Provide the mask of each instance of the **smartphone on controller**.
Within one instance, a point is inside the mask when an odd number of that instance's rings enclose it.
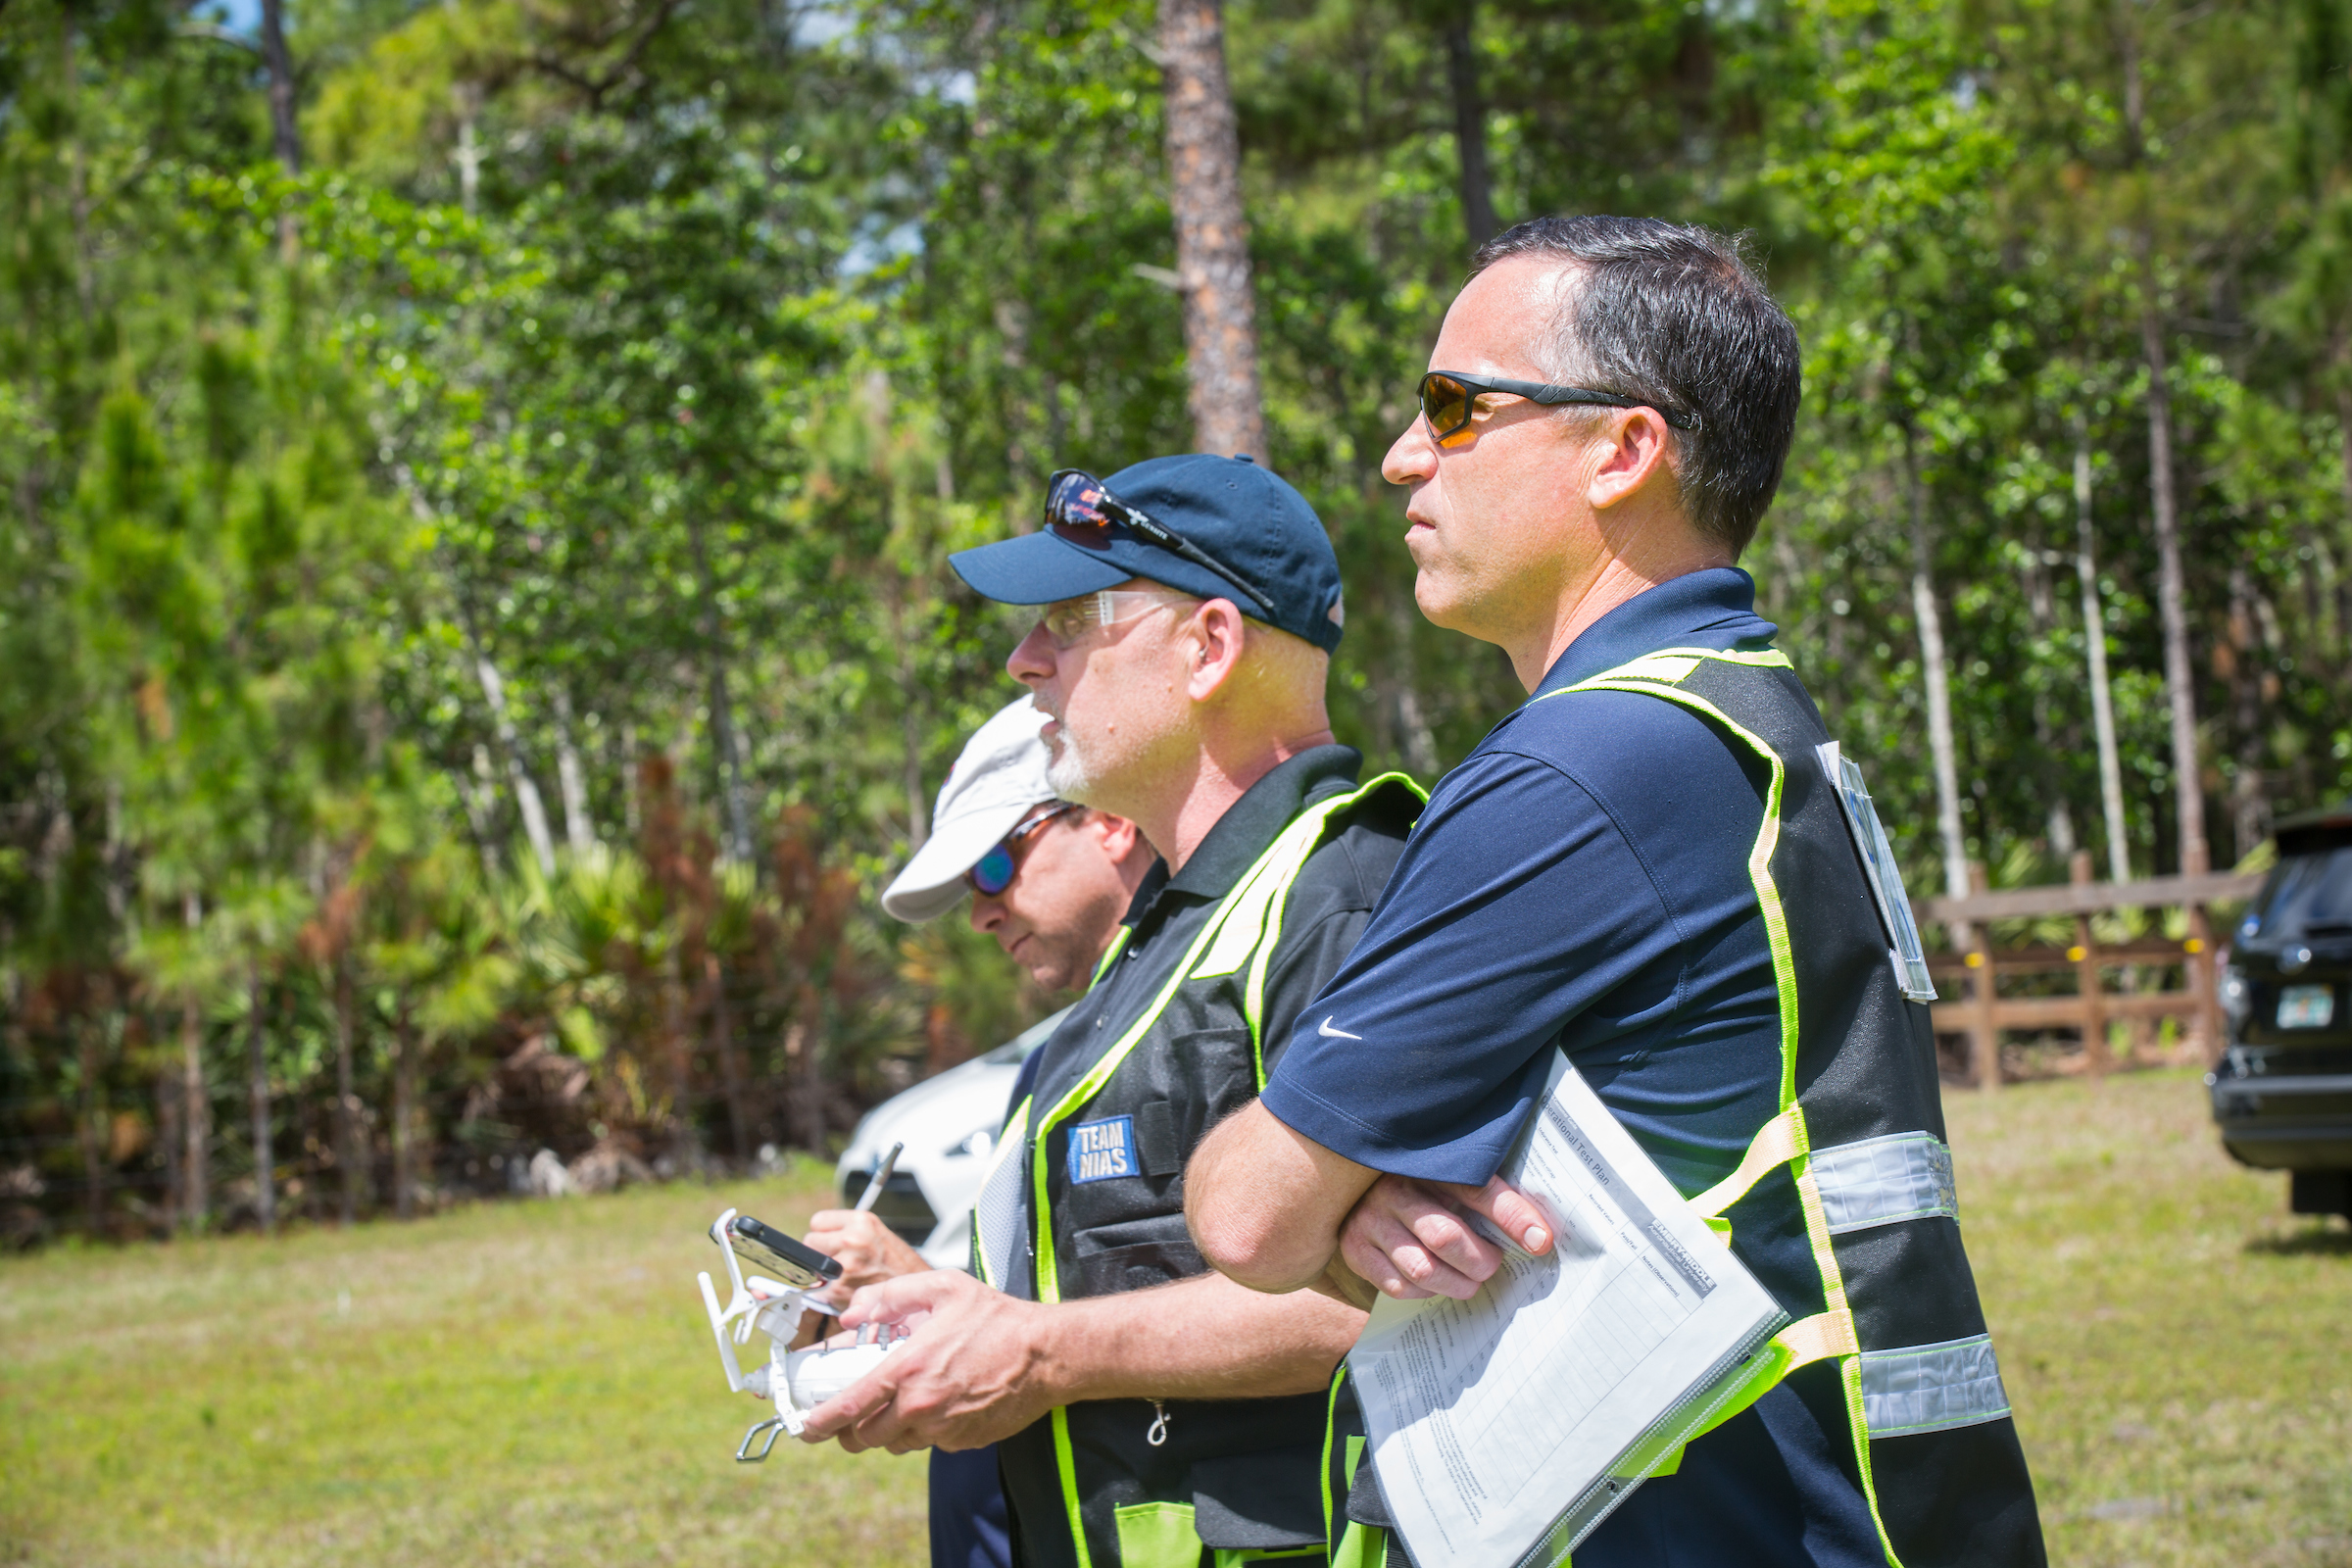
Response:
[[[750,1216],[738,1214],[723,1227],[713,1226],[712,1239],[727,1245],[748,1268],[800,1291],[809,1291],[839,1280],[844,1269],[836,1259]]]

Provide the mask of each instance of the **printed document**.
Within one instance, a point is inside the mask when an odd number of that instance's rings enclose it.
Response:
[[[1766,1291],[1719,1241],[1562,1056],[1542,1102],[1501,1170],[1506,1179],[1539,1200],[1554,1218],[1554,1250],[1537,1258],[1507,1244],[1505,1265],[1472,1299],[1380,1300],[1348,1360],[1370,1431],[1370,1452],[1390,1510],[1418,1568],[1549,1568],[1723,1405],[1786,1317]]]

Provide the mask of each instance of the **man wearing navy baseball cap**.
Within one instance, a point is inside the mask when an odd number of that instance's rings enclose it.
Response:
[[[1323,691],[1343,621],[1338,564],[1318,517],[1294,488],[1249,460],[1196,455],[1151,460],[1108,476],[1055,474],[1042,531],[959,554],[952,564],[978,592],[1042,610],[1007,663],[1043,711],[1054,795],[1131,819],[1159,853],[1088,994],[1027,1063],[974,1216],[975,1275],[917,1275],[859,1291],[842,1321],[913,1324],[907,1348],[812,1418],[808,1436],[858,1446],[961,1448],[998,1441],[1018,1560],[1029,1565],[1156,1568],[1312,1550],[1325,1537],[1319,1481],[1325,1386],[1363,1319],[1336,1299],[1257,1295],[1206,1270],[1184,1228],[1182,1166],[1211,1125],[1254,1100],[1301,1009],[1353,945],[1420,809],[1421,792],[1396,775],[1358,785],[1359,755],[1333,742]]]

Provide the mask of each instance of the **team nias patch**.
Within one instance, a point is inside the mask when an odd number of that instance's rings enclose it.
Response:
[[[1073,1125],[1068,1150],[1069,1179],[1072,1185],[1142,1174],[1137,1154],[1132,1115],[1121,1116]]]

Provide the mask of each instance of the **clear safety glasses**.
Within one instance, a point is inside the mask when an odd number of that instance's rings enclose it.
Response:
[[[1158,606],[1181,612],[1199,601],[1170,590],[1102,590],[1047,605],[1039,619],[1058,651],[1070,648],[1096,626],[1107,626],[1138,617]]]

